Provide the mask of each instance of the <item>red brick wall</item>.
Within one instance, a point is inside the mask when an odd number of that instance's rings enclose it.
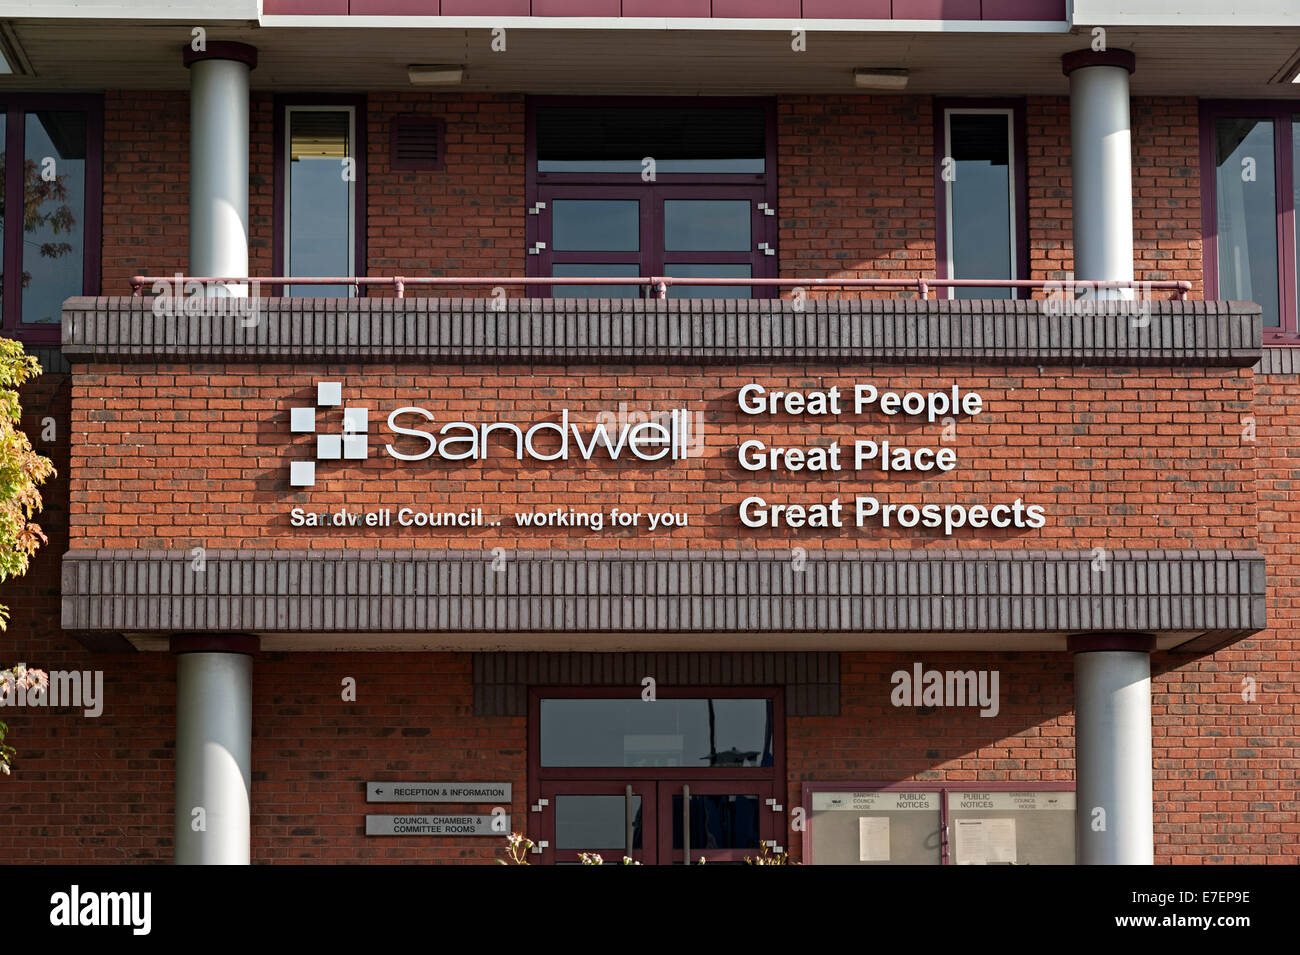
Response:
[[[1296,421],[1300,411],[1300,377],[1293,375],[1256,375],[1256,398],[1252,411],[1256,433],[1251,443],[1255,447],[1260,547],[1267,559],[1269,629],[1212,655],[1191,661],[1165,654],[1153,655],[1153,718],[1155,818],[1158,859],[1175,863],[1286,863],[1300,862],[1300,809],[1295,782],[1300,756],[1296,727],[1300,712],[1300,596],[1300,503]],[[1253,699],[1243,698],[1243,692],[1253,689]]]
[[[1134,97],[1131,106],[1132,171],[1135,279],[1142,281],[1185,280],[1193,282],[1192,299],[1203,296],[1199,145],[1197,101],[1193,98]],[[1070,126],[1069,97],[1029,97],[1026,102],[1026,149],[1030,254],[1030,278],[1062,281],[1073,271]]]
[[[379,275],[452,275],[523,276],[525,257],[525,222],[524,103],[521,95],[396,93],[370,93],[367,103],[368,161],[368,255],[370,272]],[[390,169],[390,129],[393,118],[405,114],[443,118],[446,125],[446,169],[435,171],[407,171]],[[461,289],[448,294],[466,294]]]
[[[778,247],[781,277],[832,277],[885,278],[935,274],[934,152],[931,99],[917,96],[782,96],[778,102],[778,148],[780,240]],[[891,297],[892,293],[875,292],[863,297]]]
[[[136,275],[163,276],[188,273],[189,185],[189,94],[182,91],[110,91],[105,94],[103,241],[101,289],[108,295],[130,294],[130,279]],[[249,269],[253,275],[272,275],[272,211],[273,199],[272,102],[269,94],[253,93],[250,105],[250,134]]]
[[[743,497],[758,493],[772,503],[828,501],[839,494],[851,523],[853,495],[871,493],[888,502],[1040,504],[1048,513],[1042,530],[963,530],[955,539],[1016,547],[1219,547],[1248,545],[1255,536],[1253,449],[1239,441],[1240,419],[1250,409],[1250,375],[1232,372],[1035,369],[706,367],[591,368],[215,365],[96,365],[76,371],[73,402],[72,540],[77,548],[232,546],[263,547],[663,546],[788,546],[792,537],[833,547],[928,546],[944,540],[940,532],[895,527],[833,530],[744,529],[735,512]],[[556,421],[564,408],[588,429],[621,402],[631,411],[688,407],[702,440],[701,452],[682,462],[589,461],[517,462],[504,436],[493,436],[488,460],[397,462],[382,450],[389,441],[408,454],[426,449],[418,439],[395,440],[385,424],[390,410],[412,403],[432,410],[436,427],[454,420]],[[894,446],[943,448],[943,424],[850,410],[854,382],[877,382],[881,388],[946,390],[950,381],[981,394],[985,411],[973,418],[958,417],[952,441],[958,463],[953,471],[906,474],[851,470],[854,439],[892,439]],[[320,463],[312,490],[288,488],[289,461],[314,459],[314,435],[290,437],[289,408],[314,406],[317,380],[342,380],[346,403],[371,407],[370,458],[363,463]],[[507,519],[501,528],[291,528],[288,510],[421,504],[437,509],[484,507],[487,520]],[[663,530],[515,529],[513,510],[610,508],[684,512],[689,526]],[[736,449],[751,436],[773,447],[841,443],[844,469],[824,476],[741,470]],[[744,415],[737,407],[737,389],[754,380],[773,392],[841,386],[847,413],[836,416]],[[341,430],[341,416],[324,408],[318,414],[320,429]]]

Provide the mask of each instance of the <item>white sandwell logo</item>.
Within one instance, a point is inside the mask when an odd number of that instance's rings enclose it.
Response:
[[[703,452],[702,416],[684,407],[655,411],[629,411],[623,402],[617,412],[601,411],[593,427],[572,420],[569,408],[561,409],[557,420],[541,420],[526,426],[502,420],[481,422],[456,421],[443,424],[437,432],[402,425],[402,420],[434,421],[436,415],[425,407],[405,406],[394,409],[387,418],[387,427],[396,435],[424,441],[427,446],[413,454],[385,444],[386,453],[399,461],[421,461],[433,456],[450,461],[487,458],[488,436],[498,431],[514,439],[514,458],[547,462],[570,459],[572,454],[590,462],[600,448],[612,461],[628,456],[642,461],[681,460]],[[367,460],[369,453],[370,407],[343,405],[342,382],[318,382],[316,406],[290,408],[290,431],[295,434],[316,434],[314,460],[290,462],[290,487],[305,488],[315,485],[317,461]],[[342,408],[342,432],[318,429],[318,413],[320,408]],[[543,435],[551,437],[552,445],[541,439]]]
[[[77,884],[73,884],[68,892],[56,892],[50,896],[51,910],[49,918],[51,925],[68,927],[89,926],[101,927],[130,926],[134,935],[148,935],[151,930],[151,891],[83,892]]]
[[[369,453],[369,408],[355,406],[343,407],[342,432],[319,431],[317,425],[318,408],[339,408],[342,404],[342,382],[318,382],[316,407],[295,407],[290,409],[290,430],[294,433],[316,433],[316,444],[314,461],[295,461],[290,463],[290,487],[308,487],[315,485],[316,461],[365,460]]]

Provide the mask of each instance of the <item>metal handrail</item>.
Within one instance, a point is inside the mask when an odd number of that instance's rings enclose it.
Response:
[[[905,278],[811,278],[805,279],[672,277],[668,276],[604,277],[451,277],[442,276],[336,277],[201,277],[176,275],[171,277],[155,276],[135,276],[131,278],[132,297],[141,297],[145,286],[180,284],[182,288],[189,283],[231,285],[264,284],[275,286],[304,285],[332,285],[392,287],[397,298],[403,298],[407,286],[443,287],[450,286],[501,287],[565,285],[613,286],[651,285],[659,299],[666,299],[670,286],[755,286],[785,288],[896,288],[916,290],[921,299],[929,299],[929,288],[1014,288],[1018,289],[1071,288],[1164,290],[1175,292],[1178,300],[1185,301],[1193,283],[1185,280],[1132,281],[1040,280]]]

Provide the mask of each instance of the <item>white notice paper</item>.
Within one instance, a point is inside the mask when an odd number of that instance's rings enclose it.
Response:
[[[984,819],[955,819],[955,837],[954,862],[958,865],[985,865],[988,861],[988,838]]]
[[[1008,818],[989,818],[985,819],[957,819],[954,863],[960,865],[983,865],[1016,862],[1016,833],[1015,820]]]
[[[987,819],[988,849],[988,860],[989,864],[1002,863],[1013,863],[1017,862],[1016,851],[1016,827],[1015,820],[1010,818]]]
[[[890,858],[890,819],[884,815],[859,818],[859,862],[888,862]]]

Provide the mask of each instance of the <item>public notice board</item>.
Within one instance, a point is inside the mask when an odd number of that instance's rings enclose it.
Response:
[[[819,790],[812,784],[807,789],[808,830],[805,834],[804,860],[819,865],[918,865],[1073,864],[1075,860],[1075,794],[1071,791],[994,791],[974,789],[861,790],[837,789]]]
[[[1015,791],[951,790],[947,792],[951,863],[961,865],[1007,864],[1044,864],[1073,865],[1075,861],[1075,793],[1071,791]]]
[[[817,864],[846,865],[936,865],[941,863],[941,794],[937,791],[864,791],[851,792],[812,792],[808,833],[812,841],[812,863]]]

